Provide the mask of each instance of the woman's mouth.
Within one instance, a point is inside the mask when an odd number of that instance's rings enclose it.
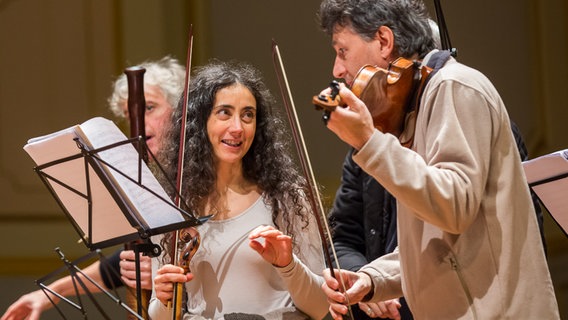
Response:
[[[223,143],[229,146],[234,147],[238,147],[242,145],[242,141],[232,140],[222,140],[222,144]]]

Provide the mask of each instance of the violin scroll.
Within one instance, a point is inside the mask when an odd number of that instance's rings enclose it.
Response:
[[[192,227],[180,230],[180,235],[178,239],[178,263],[177,265],[183,268],[185,273],[189,272],[189,264],[192,258],[198,249],[200,244],[201,239],[199,233],[195,227]]]
[[[335,110],[336,106],[341,106],[341,99],[339,95],[339,83],[335,80],[330,83],[330,87],[331,91],[329,95],[321,94],[313,97],[312,102],[316,108],[316,110],[322,110],[330,112]]]

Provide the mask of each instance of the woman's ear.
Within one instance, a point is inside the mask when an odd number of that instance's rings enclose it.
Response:
[[[375,35],[375,39],[379,41],[380,45],[380,53],[381,57],[387,61],[392,61],[391,56],[394,50],[394,35],[392,31],[388,26],[382,26],[377,29],[377,31]]]

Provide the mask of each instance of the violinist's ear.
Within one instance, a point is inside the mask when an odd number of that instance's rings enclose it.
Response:
[[[377,29],[377,31],[375,35],[375,39],[379,41],[380,45],[380,54],[382,58],[388,61],[392,60],[391,55],[394,50],[394,36],[393,32],[388,26],[382,26]]]

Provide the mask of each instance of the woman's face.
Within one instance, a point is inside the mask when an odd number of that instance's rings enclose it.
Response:
[[[212,111],[207,122],[207,129],[209,140],[212,145],[214,156],[218,164],[240,164],[244,156],[248,151],[254,139],[256,128],[256,101],[253,95],[248,88],[240,84],[236,84],[222,89],[217,92],[214,100]]]

